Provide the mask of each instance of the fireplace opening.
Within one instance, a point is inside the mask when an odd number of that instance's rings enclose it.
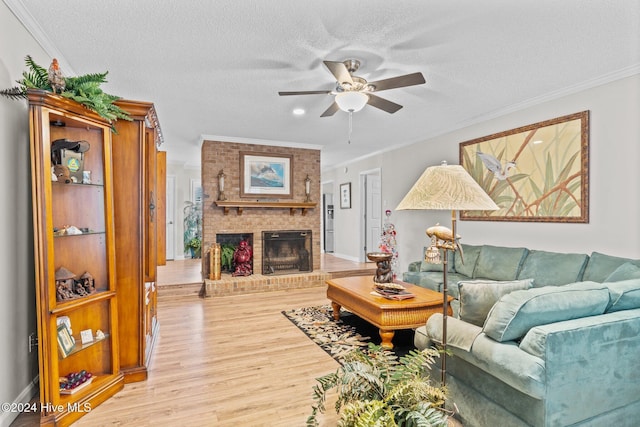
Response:
[[[272,275],[293,274],[301,272],[309,272],[313,271],[312,260],[312,234],[311,230],[294,231],[287,230],[283,231],[262,231],[263,246],[262,275]]]
[[[239,244],[241,240],[247,240],[253,251],[253,233],[221,233],[216,235],[216,242],[221,245],[222,251],[231,251],[221,258],[221,271],[225,273],[233,273],[236,267],[233,261],[233,253]],[[251,270],[253,270],[253,256],[251,262]],[[229,260],[228,254],[231,254],[231,259]]]

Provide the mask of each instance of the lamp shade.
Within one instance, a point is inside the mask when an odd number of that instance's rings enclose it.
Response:
[[[336,94],[335,101],[338,105],[340,109],[346,112],[356,112],[361,110],[367,103],[369,99],[368,95],[361,92],[353,91],[348,91]]]
[[[398,210],[414,209],[453,210],[499,210],[498,206],[462,166],[458,165],[448,165],[444,161],[442,165],[428,167],[396,208]]]

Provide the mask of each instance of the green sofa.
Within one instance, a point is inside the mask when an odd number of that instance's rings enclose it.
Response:
[[[464,265],[457,253],[448,269],[448,290],[457,299],[451,304],[455,314],[447,319],[447,344],[452,353],[447,359],[448,408],[460,411],[457,416],[465,427],[484,426],[637,426],[640,419],[640,260],[615,257],[595,252],[590,255],[560,253],[485,245],[481,246],[463,245]],[[442,291],[442,268],[416,261],[403,276],[403,281]],[[442,341],[442,314],[435,314],[415,334],[415,347],[424,348]],[[439,380],[440,374],[435,366],[431,376]]]

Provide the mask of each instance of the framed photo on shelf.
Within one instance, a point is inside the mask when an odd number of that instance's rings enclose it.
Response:
[[[57,338],[59,350],[64,359],[66,357],[72,352],[75,344],[67,324],[63,322],[57,326]]]
[[[340,185],[340,208],[343,209],[350,209],[351,207],[351,184],[350,182],[348,183],[344,183]]]
[[[265,196],[274,197],[293,198],[292,183],[293,156],[284,154],[280,155],[252,152],[240,152],[240,197],[246,197]]]

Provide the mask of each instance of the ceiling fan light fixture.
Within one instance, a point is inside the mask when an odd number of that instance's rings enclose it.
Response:
[[[364,93],[360,92],[352,91],[348,91],[336,94],[335,101],[341,110],[347,112],[357,112],[361,110],[367,103],[370,97]]]

